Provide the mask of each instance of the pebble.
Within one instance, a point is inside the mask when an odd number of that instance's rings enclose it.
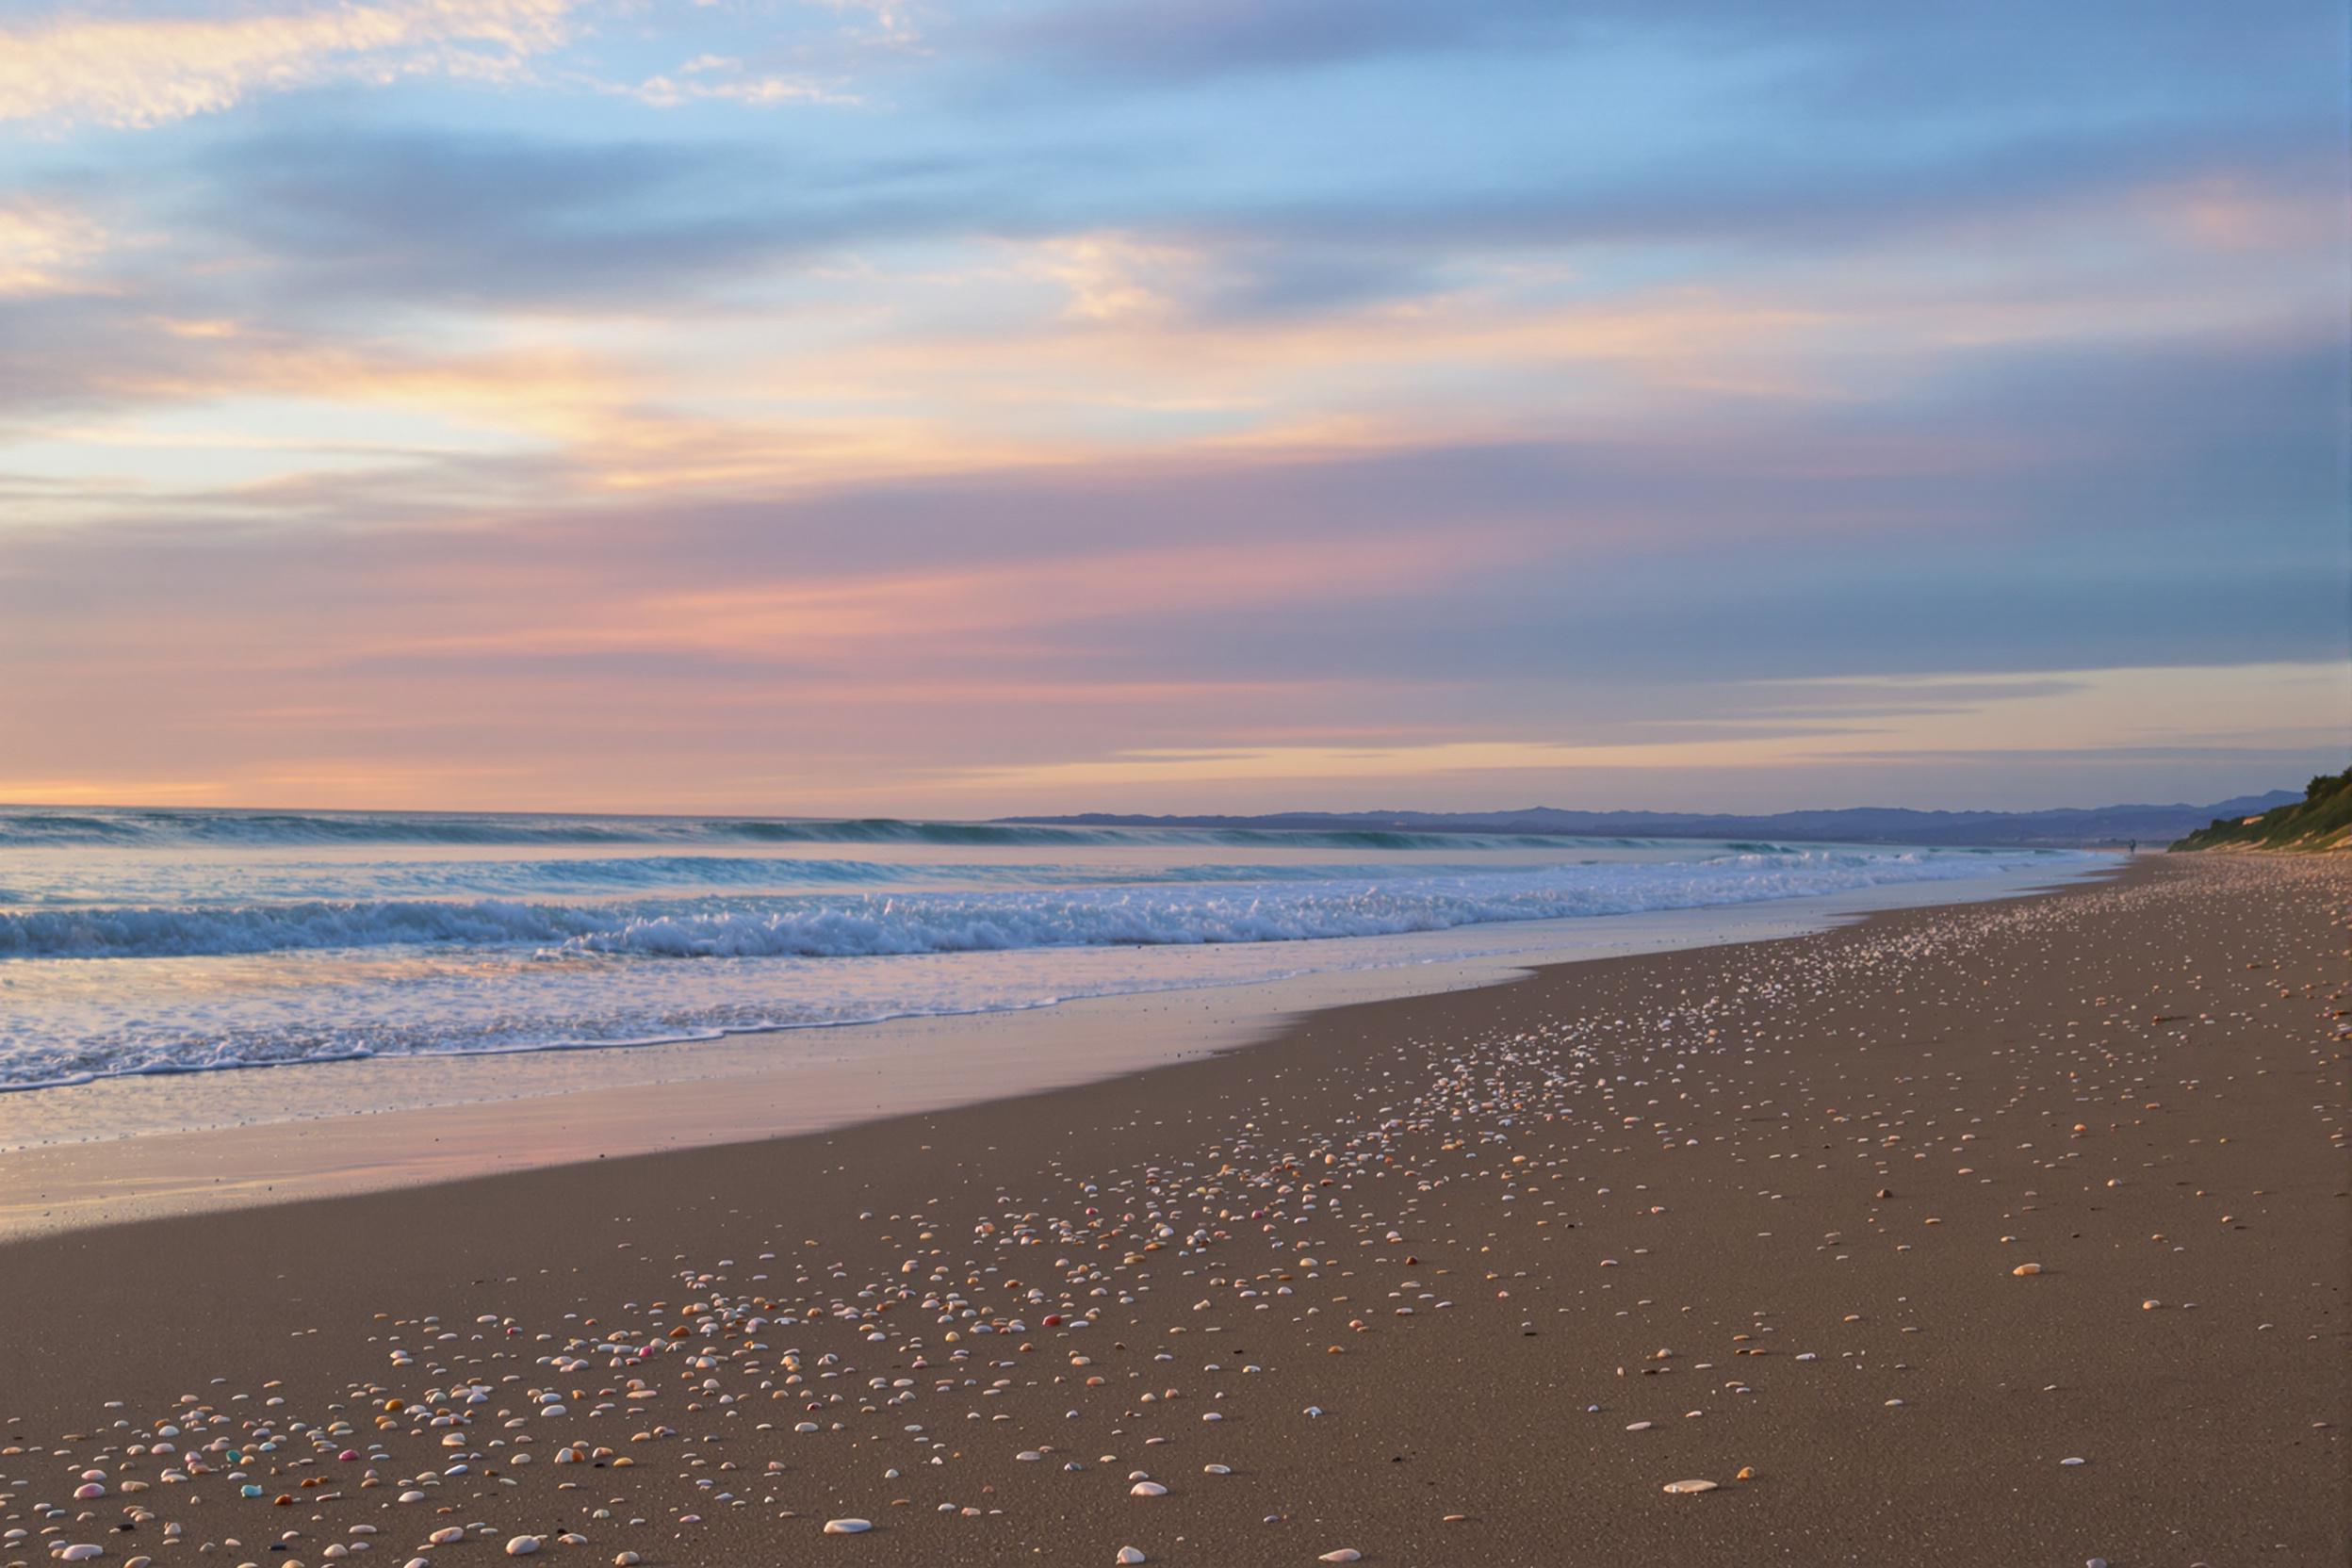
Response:
[[[931,1200],[937,1209],[879,1218],[884,1229],[905,1222],[905,1251],[888,1263],[888,1280],[851,1273],[858,1266],[814,1238],[777,1243],[813,1250],[797,1266],[807,1271],[793,1285],[794,1253],[760,1253],[776,1272],[753,1274],[745,1284],[727,1260],[689,1262],[681,1253],[648,1285],[650,1303],[596,1303],[598,1315],[534,1323],[521,1317],[467,1314],[445,1328],[438,1319],[389,1319],[384,1331],[394,1368],[386,1374],[379,1351],[372,1371],[394,1385],[351,1384],[328,1396],[349,1402],[303,1412],[291,1396],[271,1396],[274,1385],[189,1397],[170,1425],[109,1404],[124,1418],[95,1436],[64,1434],[48,1496],[69,1494],[82,1504],[111,1497],[132,1504],[127,1524],[92,1511],[77,1527],[65,1508],[43,1511],[34,1529],[0,1530],[0,1556],[28,1554],[34,1544],[51,1560],[115,1560],[110,1554],[132,1546],[107,1528],[145,1531],[134,1540],[176,1542],[181,1527],[144,1511],[155,1500],[193,1501],[186,1482],[208,1477],[205,1501],[221,1489],[266,1506],[318,1506],[342,1494],[320,1489],[339,1484],[361,1490],[384,1487],[392,1497],[372,1501],[381,1510],[396,1497],[400,1504],[425,1506],[405,1527],[412,1533],[417,1521],[447,1527],[433,1529],[431,1542],[446,1564],[475,1552],[440,1553],[442,1546],[497,1549],[501,1541],[510,1557],[585,1543],[584,1537],[514,1536],[511,1540],[496,1532],[514,1522],[498,1509],[540,1510],[534,1522],[574,1514],[619,1523],[612,1511],[575,1505],[603,1501],[626,1512],[632,1501],[622,1497],[596,1498],[590,1467],[628,1472],[609,1478],[613,1487],[651,1486],[674,1478],[689,1486],[633,1501],[651,1516],[628,1522],[656,1527],[640,1539],[660,1540],[658,1530],[678,1527],[672,1542],[692,1539],[687,1529],[703,1515],[680,1511],[698,1506],[715,1522],[737,1509],[745,1522],[801,1517],[778,1505],[786,1499],[760,1489],[809,1488],[807,1497],[829,1497],[831,1506],[865,1502],[873,1512],[888,1507],[934,1508],[953,1519],[1002,1518],[1016,1530],[1056,1485],[1051,1475],[1093,1470],[1071,1461],[1044,1471],[1053,1446],[1020,1450],[1019,1461],[1037,1464],[954,1504],[829,1489],[838,1478],[826,1462],[805,1463],[808,1455],[825,1454],[870,1480],[888,1452],[905,1455],[897,1446],[877,1451],[867,1445],[910,1441],[915,1445],[906,1471],[884,1471],[886,1481],[924,1474],[916,1464],[945,1464],[964,1459],[973,1446],[954,1441],[945,1423],[962,1418],[969,1397],[972,1420],[1019,1422],[1004,1436],[1037,1429],[1029,1423],[1055,1414],[1072,1421],[1102,1421],[1112,1433],[1101,1446],[1128,1447],[1183,1444],[1168,1402],[1196,1398],[1214,1407],[1198,1417],[1202,1422],[1247,1421],[1263,1409],[1296,1411],[1307,1397],[1336,1396],[1345,1412],[1345,1382],[1315,1387],[1313,1377],[1264,1406],[1215,1385],[1124,1393],[1118,1385],[1141,1372],[1118,1359],[1129,1344],[1107,1345],[1115,1333],[1135,1338],[1162,1331],[1148,1314],[1150,1294],[1181,1279],[1184,1304],[1212,1315],[1173,1330],[1172,1333],[1233,1334],[1252,1310],[1305,1326],[1306,1348],[1344,1336],[1350,1348],[1344,1353],[1375,1359],[1435,1330],[1399,1321],[1418,1311],[1422,1326],[1450,1302],[1439,1298],[1447,1289],[1462,1300],[1458,1317],[1471,1319],[1486,1309],[1479,1297],[1509,1302],[1541,1296],[1547,1287],[1539,1250],[1524,1245],[1508,1262],[1502,1238],[1458,1231],[1439,1189],[1457,1192],[1479,1177],[1517,1189],[1500,1194],[1504,1204],[1518,1204],[1517,1217],[1571,1233],[1535,1230],[1531,1242],[1581,1240],[1572,1217],[1578,1206],[1607,1207],[1608,1187],[1588,1187],[1544,1153],[1522,1131],[1560,1112],[1563,1124],[1581,1112],[1592,1121],[1587,1142],[1642,1135],[1638,1122],[1665,1130],[1670,1120],[1678,1135],[1698,1117],[1715,1114],[1695,1094],[1668,1098],[1700,1054],[1746,1049],[1745,1043],[1718,1045],[1712,1026],[1702,1043],[1663,1034],[1655,1046],[1619,1021],[1632,1050],[1611,1065],[1641,1070],[1643,1053],[1652,1053],[1649,1083],[1602,1071],[1608,1035],[1593,1037],[1601,1054],[1587,1058],[1575,1032],[1584,1026],[1563,1020],[1560,1033],[1522,1035],[1515,1041],[1465,1040],[1439,1048],[1456,1053],[1433,1091],[1400,1081],[1377,1086],[1387,1120],[1363,1119],[1342,1130],[1286,1127],[1278,1121],[1217,1129],[1217,1145],[1195,1169],[1196,1148],[1152,1149],[1170,1162],[1086,1179],[1082,1197],[1054,1194],[1051,1184],[1070,1179],[1074,1190],[1082,1179],[1063,1172],[1047,1178],[1048,1187],[1001,1187],[985,1214],[950,1215],[951,1197]],[[1721,1386],[1735,1395],[1773,1393],[1765,1375],[1793,1360],[1788,1385],[1802,1397],[1847,1398],[1825,1384],[1851,1381],[1892,1411],[1904,1403],[1867,1375],[1884,1371],[1875,1350],[1841,1334],[1830,1352],[1780,1350],[1765,1338],[1778,1327],[1793,1340],[1803,1329],[1756,1321],[1775,1315],[1760,1311],[1750,1320],[1717,1318],[1707,1300],[1692,1304],[1598,1297],[1602,1304],[1624,1303],[1618,1314],[1630,1332],[1616,1348],[1628,1361],[1618,1376],[1647,1379],[1682,1375],[1704,1384],[1718,1329],[1745,1328],[1731,1353],[1785,1359],[1739,1364],[1758,1373],[1755,1385],[1737,1379]],[[240,1568],[247,1554],[277,1568],[295,1568],[302,1559],[345,1564],[361,1557],[366,1543],[331,1544],[322,1552],[302,1541],[302,1531],[264,1532],[253,1547],[212,1531],[203,1549],[219,1568]],[[1658,1247],[1634,1247],[1603,1263],[1616,1281],[1632,1285],[1644,1265],[1668,1251],[1673,1233],[1662,1229]],[[1400,1267],[1416,1271],[1407,1279],[1357,1277],[1344,1267],[1360,1254],[1340,1250],[1414,1236],[1414,1250],[1361,1254],[1363,1275]],[[1878,1163],[1920,1156],[1900,1138],[1859,1138],[1856,1157]],[[1668,1494],[1697,1494],[1752,1480],[1755,1467],[1736,1470],[1736,1482],[1672,1481],[1661,1488]],[[1834,1117],[1839,1124],[1905,1111],[1883,1103],[1846,1108]],[[1644,1113],[1623,1135],[1592,1114],[1621,1106]],[[1956,1207],[1923,1221],[1954,1237],[1971,1221]],[[1125,1476],[1134,1496],[1169,1494],[1141,1471]],[[867,1519],[843,1519],[825,1523],[825,1534],[856,1534],[874,1527]],[[1530,1312],[1550,1313],[1523,1303],[1497,1311],[1493,1326],[1506,1329]],[[1317,1226],[1312,1247],[1331,1262],[1306,1255],[1304,1241],[1291,1242],[1290,1224]],[[1221,1494],[1238,1517],[1253,1486],[1199,1490]],[[1184,1358],[1151,1343],[1140,1343],[1138,1360],[1174,1364]],[[612,1446],[596,1447],[587,1422],[610,1415]],[[1858,1252],[1839,1232],[1818,1249],[1844,1264],[1849,1250]],[[1115,1561],[1123,1566],[1149,1561],[1140,1546],[1118,1547]],[[1449,1140],[1436,1150],[1408,1149],[1406,1140],[1435,1133]],[[546,1487],[582,1493],[574,1505],[559,1503],[550,1511]],[[948,1221],[980,1238],[950,1251]],[[1327,1552],[1318,1560],[1355,1563],[1363,1555],[1352,1547]],[[118,1546],[68,1547],[69,1529]],[[2015,1174],[2033,1180],[2028,1166],[2054,1169],[2043,1157],[2018,1158]],[[1487,1286],[1443,1277],[1482,1266]],[[643,1557],[629,1550],[611,1557],[614,1568],[641,1568]],[[1628,1217],[1669,1213],[1645,1195]],[[2144,1299],[2142,1311],[2186,1309],[2195,1303]],[[1239,1256],[1272,1236],[1276,1258]],[[1666,1419],[1629,1421],[1626,1433],[1656,1431]],[[1685,1341],[1680,1354],[1663,1348],[1637,1349],[1660,1339]],[[1172,1518],[1209,1505],[1188,1493]],[[2071,1081],[2065,1086],[2088,1092],[2125,1086]],[[1960,1146],[1978,1136],[1959,1131],[1949,1152],[1969,1158]],[[2017,1278],[2050,1272],[2035,1263],[2010,1270]],[[1200,1370],[1213,1376],[1226,1371],[1217,1351]],[[1228,1464],[1200,1464],[1204,1477],[1231,1475]],[[1261,1116],[1284,1109],[1268,1097],[1251,1110]],[[1551,1326],[1534,1316],[1516,1326],[1524,1332]],[[1779,1466],[1792,1485],[1802,1479],[1784,1456]],[[2030,1215],[2036,1206],[2030,1187],[2017,1212]],[[1017,1368],[1044,1364],[1045,1376],[1024,1377]],[[1699,1139],[1669,1138],[1666,1148],[1697,1147]],[[1064,1413],[1037,1407],[1037,1398],[1070,1406]],[[1142,1527],[1157,1527],[1167,1511],[1138,1521]],[[1447,1166],[1444,1153],[1458,1152],[1472,1164]],[[1117,1456],[1105,1455],[1099,1463],[1108,1474],[1116,1472]],[[796,1448],[803,1462],[769,1457]],[[1707,1395],[1644,1402],[1703,1402]],[[2004,1234],[2001,1239],[2021,1250],[2034,1243]],[[1933,1332],[1932,1326],[1904,1325],[1901,1332]],[[1169,1366],[1165,1380],[1183,1381],[1182,1368]],[[1092,1356],[1070,1353],[1073,1341],[1097,1352]],[[432,1568],[431,1559],[410,1559],[409,1568]],[[1300,1413],[1310,1420],[1325,1413],[1316,1404]],[[1280,1457],[1265,1478],[1280,1483]],[[1841,1321],[1851,1327],[1870,1320],[1858,1313]],[[1198,1337],[1165,1342],[1169,1347],[1202,1343]],[[1558,1319],[1562,1328],[1581,1327],[1575,1315]],[[988,1446],[988,1461],[1004,1458],[1000,1446]],[[2088,1462],[2079,1456],[2059,1461],[2069,1468]],[[2028,1227],[2005,1211],[2002,1217],[2017,1230]],[[1579,1253],[1576,1266],[1592,1266],[1592,1253]],[[12,1476],[0,1477],[0,1486],[25,1484]],[[564,1478],[548,1475],[546,1466],[565,1466]],[[655,1480],[639,1483],[632,1462]],[[1292,1520],[1289,1514],[1267,1515],[1269,1525]],[[1762,1179],[1773,1173],[1761,1164],[1751,1168]],[[13,1449],[31,1462],[39,1449]],[[1610,1289],[1609,1282],[1590,1282],[1593,1292]],[[2129,1300],[2128,1291],[2115,1290],[2111,1300]],[[1585,1369],[1605,1378],[1605,1363]],[[333,1519],[327,1511],[309,1514],[313,1521]],[[153,1498],[139,1497],[155,1477]],[[818,1436],[816,1446],[788,1435]],[[1670,1440],[1663,1431],[1652,1437],[1652,1446]],[[291,1514],[257,1515],[284,1523]],[[1862,1375],[1828,1379],[1831,1370]],[[689,1549],[679,1554],[690,1560],[704,1554]],[[1391,1325],[1380,1325],[1378,1316],[1393,1314]],[[1878,1197],[1889,1199],[1892,1189],[1876,1187]],[[916,1481],[890,1490],[915,1492]],[[1448,1513],[1445,1522],[1461,1522],[1464,1515]],[[1183,1544],[1161,1548],[1181,1555]],[[1972,1168],[1961,1166],[1957,1175],[1968,1177]],[[2082,1266],[2069,1265],[2081,1276]]]

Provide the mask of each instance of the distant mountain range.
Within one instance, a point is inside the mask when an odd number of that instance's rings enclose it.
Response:
[[[1745,815],[1642,811],[1570,811],[1545,807],[1486,812],[1368,811],[1341,813],[1293,812],[1250,816],[1162,816],[1101,813],[1003,818],[1007,823],[1061,825],[1537,834],[1583,837],[1671,837],[1999,846],[2026,845],[2070,846],[2122,844],[2164,845],[2215,820],[2241,818],[2303,800],[2294,792],[2277,791],[2204,805],[2135,804],[2023,812],[1927,811],[1891,808],[1859,808]]]

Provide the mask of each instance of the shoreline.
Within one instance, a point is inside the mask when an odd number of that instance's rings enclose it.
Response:
[[[375,1549],[461,1568],[526,1535],[571,1561],[1095,1562],[1129,1544],[1170,1568],[1304,1563],[1343,1549],[1378,1563],[2111,1561],[2117,1568],[2343,1560],[2345,1299],[2344,867],[2152,863],[2039,896],[1896,911],[1815,936],[1554,966],[1503,985],[1323,1010],[1255,1046],[1123,1077],[820,1133],[0,1242],[0,1559],[28,1563],[66,1543],[103,1544],[107,1557],[311,1564]]]
[[[2030,897],[2121,874],[2122,865],[1938,883],[1897,884],[1806,898],[1531,923],[1490,937],[1533,939],[1468,957],[1421,957],[1254,981],[1077,997],[1038,1007],[906,1017],[818,1027],[739,1031],[716,1039],[554,1051],[333,1060],[209,1073],[129,1076],[0,1096],[0,1238],[231,1207],[407,1186],[576,1162],[808,1134],[1121,1077],[1259,1042],[1329,1008],[1504,984],[1550,966],[1818,934],[1885,912]],[[98,1132],[81,1106],[109,1102],[126,1131]],[[1424,950],[1462,939],[1457,931],[1422,934]],[[133,1119],[159,1112],[182,1119],[139,1127]]]

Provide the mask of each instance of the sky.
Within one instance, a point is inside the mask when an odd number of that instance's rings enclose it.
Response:
[[[2342,768],[2352,733],[2352,528],[2347,527],[2347,45],[2344,4],[1994,0],[1951,8],[1830,0],[0,0],[0,801],[984,815],[1064,809],[2015,808],[2222,798]]]

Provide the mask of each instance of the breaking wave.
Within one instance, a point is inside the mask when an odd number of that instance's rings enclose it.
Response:
[[[1474,924],[1623,914],[1805,897],[1892,883],[1955,879],[2082,858],[2053,851],[1947,857],[1924,852],[1809,849],[1726,855],[1705,860],[1658,863],[1602,862],[1443,875],[1321,875],[1315,879],[967,891],[836,892],[573,904],[508,899],[398,899],[18,909],[0,913],[0,959],[174,957],[421,945],[544,949],[548,956],[600,955],[655,958],[846,957],[1072,947],[1268,942],[1429,932]]]

